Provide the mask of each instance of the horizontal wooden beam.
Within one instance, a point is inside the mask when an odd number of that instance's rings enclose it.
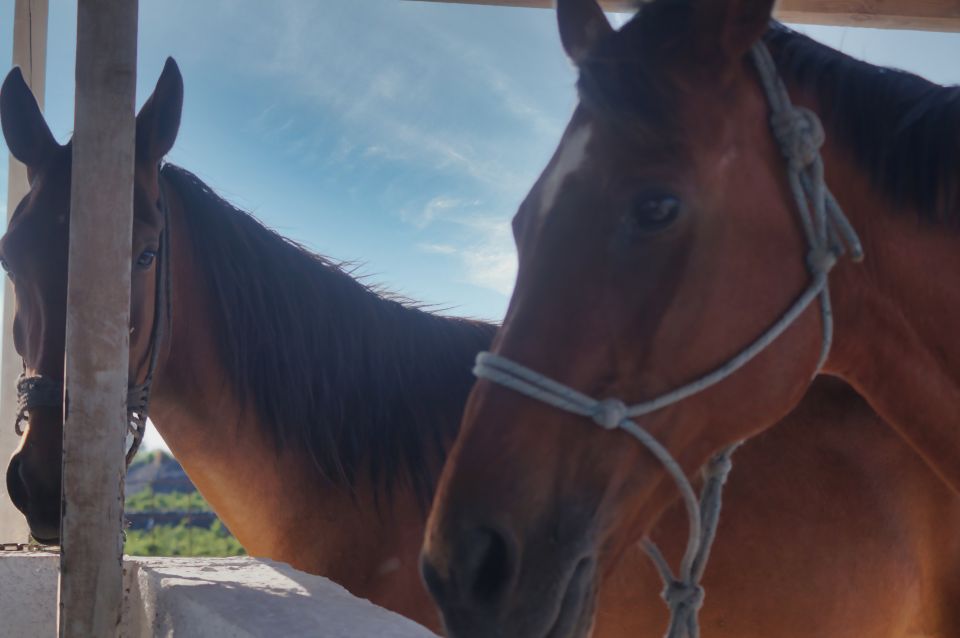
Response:
[[[960,0],[781,0],[776,14],[778,19],[785,22],[863,27],[944,31],[960,32]],[[426,0],[437,2],[449,2],[524,7],[551,7],[554,0]],[[635,2],[628,0],[599,0],[607,11],[634,12]]]

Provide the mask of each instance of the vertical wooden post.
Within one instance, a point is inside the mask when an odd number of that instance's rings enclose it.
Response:
[[[7,459],[20,442],[10,424],[14,422],[17,400],[15,387],[21,364],[13,343],[13,325],[15,302],[12,284],[6,279],[3,290],[2,351],[0,355],[0,542],[26,541],[29,533],[24,517],[11,503],[6,491],[6,482],[3,478]],[[13,64],[21,68],[25,80],[32,90],[42,110],[44,103],[48,0],[16,0],[14,18],[13,49]],[[16,206],[29,190],[25,166],[10,156],[7,189],[7,221],[12,216]]]
[[[105,637],[117,635],[122,598],[122,522],[125,436],[127,429],[126,401],[128,378],[129,321],[135,132],[135,95],[138,1],[134,0],[78,0],[75,120],[68,276],[65,373],[62,544],[59,616],[60,638]]]

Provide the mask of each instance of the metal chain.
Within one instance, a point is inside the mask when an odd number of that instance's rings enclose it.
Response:
[[[24,543],[15,542],[5,543],[0,543],[0,553],[6,552],[8,553],[21,552],[25,553],[29,552],[40,553],[59,554],[61,550],[59,545],[45,545],[31,541]]]

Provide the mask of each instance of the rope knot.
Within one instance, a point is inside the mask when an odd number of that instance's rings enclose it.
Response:
[[[612,430],[617,428],[627,417],[627,406],[620,399],[609,398],[598,402],[595,407],[592,418],[597,424],[607,430]]]
[[[825,140],[825,134],[819,117],[812,111],[803,107],[794,107],[773,113],[771,117],[771,125],[774,134],[780,144],[782,152],[793,170],[800,171],[815,163],[819,155],[819,150]]]
[[[706,465],[703,470],[703,475],[706,480],[718,479],[724,481],[732,470],[732,459],[730,455],[726,453],[720,453],[713,457]]]
[[[693,611],[697,611],[702,607],[704,598],[704,591],[703,587],[697,584],[673,580],[667,585],[662,594],[662,596],[670,608],[676,612],[682,609],[687,609]]]
[[[825,246],[818,246],[811,249],[807,256],[807,266],[812,275],[828,274],[836,264],[838,260],[837,254],[832,250]]]

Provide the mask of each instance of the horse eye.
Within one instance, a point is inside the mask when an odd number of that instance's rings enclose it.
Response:
[[[142,268],[147,268],[152,265],[156,257],[156,252],[151,250],[146,250],[140,254],[137,260],[137,265]]]
[[[644,197],[634,206],[630,219],[636,230],[646,233],[655,232],[665,229],[675,221],[681,212],[682,206],[680,199],[672,195],[658,195],[651,197]]]
[[[10,267],[6,260],[2,258],[0,258],[0,266],[3,270],[8,276],[12,276],[12,272]]]

